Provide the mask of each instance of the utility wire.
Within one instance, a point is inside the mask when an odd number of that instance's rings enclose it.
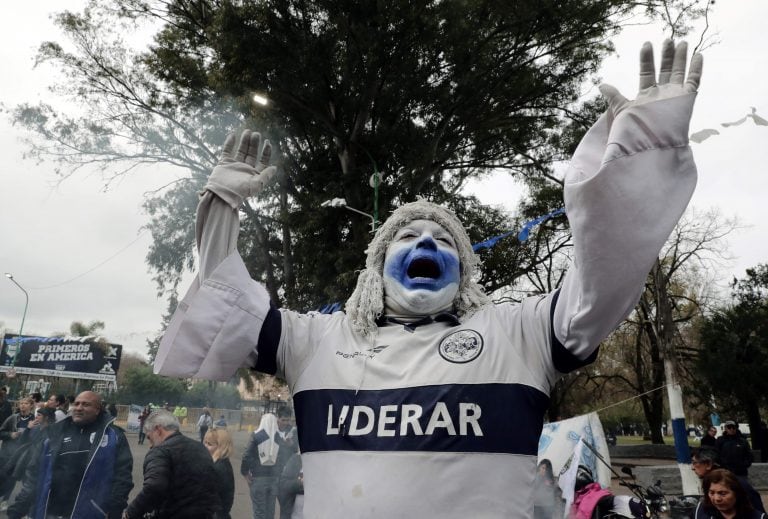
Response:
[[[78,279],[83,277],[104,265],[122,253],[142,238],[146,234],[147,230],[145,229],[133,240],[129,243],[107,258],[84,272],[76,276],[62,282],[48,286],[38,287],[27,287],[31,290],[43,290],[55,288],[65,285]]]
[[[610,408],[640,397],[665,388],[670,384],[665,384],[656,388],[620,401],[609,405],[600,409],[594,411],[592,412],[599,413],[605,410]]]

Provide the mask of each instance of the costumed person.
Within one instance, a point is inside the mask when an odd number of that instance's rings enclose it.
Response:
[[[261,418],[259,427],[253,434],[250,442],[241,460],[241,473],[246,479],[249,485],[253,511],[253,519],[273,519],[275,514],[275,508],[277,493],[277,479],[280,475],[277,471],[277,464],[280,454],[281,447],[277,440],[279,436],[278,419],[273,413],[265,413]]]
[[[574,260],[559,290],[513,303],[493,304],[474,279],[479,261],[464,228],[453,212],[423,200],[399,206],[377,231],[368,247],[366,262],[344,312],[302,314],[271,305],[266,288],[252,280],[236,248],[241,203],[259,192],[276,171],[270,163],[271,146],[249,130],[225,140],[221,161],[213,171],[198,206],[196,232],[201,269],[168,325],[155,361],[156,374],[228,381],[241,365],[285,378],[293,398],[305,479],[305,516],[310,517],[532,517],[538,441],[551,388],[560,376],[595,360],[599,343],[634,309],[657,255],[685,209],[696,184],[696,171],[688,141],[688,126],[702,70],[702,56],[694,54],[686,81],[686,43],[664,42],[660,71],[656,74],[651,44],[644,44],[640,54],[640,92],[635,100],[627,100],[613,86],[600,86],[610,108],[584,136],[564,177],[564,197],[574,243]]]

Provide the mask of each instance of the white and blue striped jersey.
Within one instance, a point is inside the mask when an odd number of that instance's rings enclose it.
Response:
[[[156,355],[155,372],[171,376],[228,380],[243,364],[287,379],[294,399],[304,471],[306,518],[530,517],[538,440],[550,390],[560,373],[592,361],[599,343],[631,312],[657,255],[687,205],[695,185],[696,171],[686,137],[695,94],[629,107],[613,120],[604,116],[589,130],[575,153],[565,179],[565,202],[574,242],[574,260],[559,291],[526,299],[519,304],[488,304],[460,323],[444,315],[422,326],[381,325],[374,340],[353,334],[345,314],[304,314],[272,308],[265,288],[252,280],[236,250],[238,213],[210,190],[203,195],[198,208],[198,240],[201,258],[200,272],[174,314]]]

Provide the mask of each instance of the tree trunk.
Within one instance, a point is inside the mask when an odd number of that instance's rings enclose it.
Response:
[[[760,410],[758,402],[754,400],[750,400],[749,403],[745,402],[748,421],[750,428],[750,442],[753,449],[757,450],[761,449],[764,440],[762,433]]]

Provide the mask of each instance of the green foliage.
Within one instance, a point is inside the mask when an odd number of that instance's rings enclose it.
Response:
[[[132,404],[145,405],[150,402],[178,402],[186,392],[186,385],[183,380],[164,377],[156,375],[152,372],[152,367],[147,365],[140,364],[128,367],[123,377],[123,383],[115,397],[115,401],[122,404]]]
[[[113,168],[122,162],[121,174],[138,164],[166,162],[189,169],[191,176],[146,205],[155,242],[147,258],[159,287],[173,294],[183,271],[194,267],[192,223],[196,198],[227,130],[254,125],[278,144],[281,181],[258,202],[258,212],[245,206],[239,248],[253,276],[265,282],[275,301],[302,310],[345,299],[353,287],[369,237],[368,221],[342,210],[321,208],[321,201],[343,196],[351,206],[373,214],[373,195],[367,181],[375,168],[383,174],[378,199],[382,220],[392,208],[420,196],[458,208],[478,240],[509,230],[516,222],[459,194],[467,179],[498,168],[535,179],[545,175],[552,181],[551,164],[563,156],[561,142],[570,142],[572,131],[560,139],[560,128],[567,122],[582,132],[590,122],[576,102],[582,82],[593,73],[611,47],[606,38],[619,28],[613,18],[630,12],[633,4],[616,0],[549,2],[442,2],[417,5],[402,0],[385,3],[337,0],[248,2],[147,2],[135,0],[94,2],[81,14],[63,12],[57,19],[71,45],[49,42],[41,45],[38,60],[56,65],[67,76],[57,92],[71,94],[86,106],[86,115],[70,116],[45,105],[17,107],[14,119],[45,139],[45,145],[31,144],[31,155],[57,158],[65,175],[89,163]],[[530,253],[507,263],[497,252],[487,262],[482,279],[490,290],[507,285],[532,268]],[[117,28],[128,30],[147,20],[161,23],[152,47],[137,53],[112,36]],[[267,93],[272,108],[258,110],[249,103],[252,91]],[[318,248],[317,243],[345,245]]]
[[[240,396],[235,386],[227,385],[212,384],[207,382],[197,382],[182,396],[180,402],[184,405],[191,407],[207,407],[229,409],[233,409],[237,408],[240,401]]]
[[[65,78],[53,90],[82,104],[83,114],[63,114],[46,104],[18,106],[13,119],[42,139],[30,141],[30,156],[56,159],[62,176],[88,165],[99,165],[118,177],[140,164],[170,163],[189,171],[189,176],[146,205],[154,243],[147,258],[160,289],[173,297],[184,270],[194,266],[192,225],[197,191],[203,186],[227,131],[254,126],[277,144],[278,182],[251,205],[243,206],[239,249],[253,277],[264,282],[274,302],[303,311],[348,298],[370,238],[368,220],[344,210],[320,207],[323,201],[342,196],[353,207],[371,214],[377,206],[382,220],[393,208],[420,197],[455,207],[477,241],[516,228],[524,214],[512,219],[461,194],[467,179],[502,169],[530,184],[532,201],[520,209],[535,217],[560,207],[560,183],[552,166],[570,153],[601,107],[600,101],[580,99],[582,84],[592,78],[612,46],[609,39],[641,6],[650,16],[663,12],[672,27],[683,27],[699,13],[682,1],[572,0],[475,0],[460,2],[360,1],[340,0],[235,2],[226,0],[92,0],[84,13],[64,12],[56,18],[68,41],[42,43],[37,60],[58,68]],[[550,223],[522,248],[512,239],[485,256],[482,283],[491,291],[527,280],[537,292],[557,287],[569,244],[565,217]],[[117,35],[140,28],[149,21],[158,29],[150,48],[133,50]],[[376,203],[368,181],[375,169],[383,175]],[[250,101],[254,91],[268,95],[270,107],[257,107]]]
[[[698,363],[699,371],[724,412],[733,417],[747,416],[751,428],[758,427],[760,422],[760,406],[765,405],[768,392],[768,378],[764,377],[768,369],[768,265],[762,264],[752,269],[748,269],[746,278],[733,282],[734,303],[717,309],[703,321],[700,331],[701,350]]]

